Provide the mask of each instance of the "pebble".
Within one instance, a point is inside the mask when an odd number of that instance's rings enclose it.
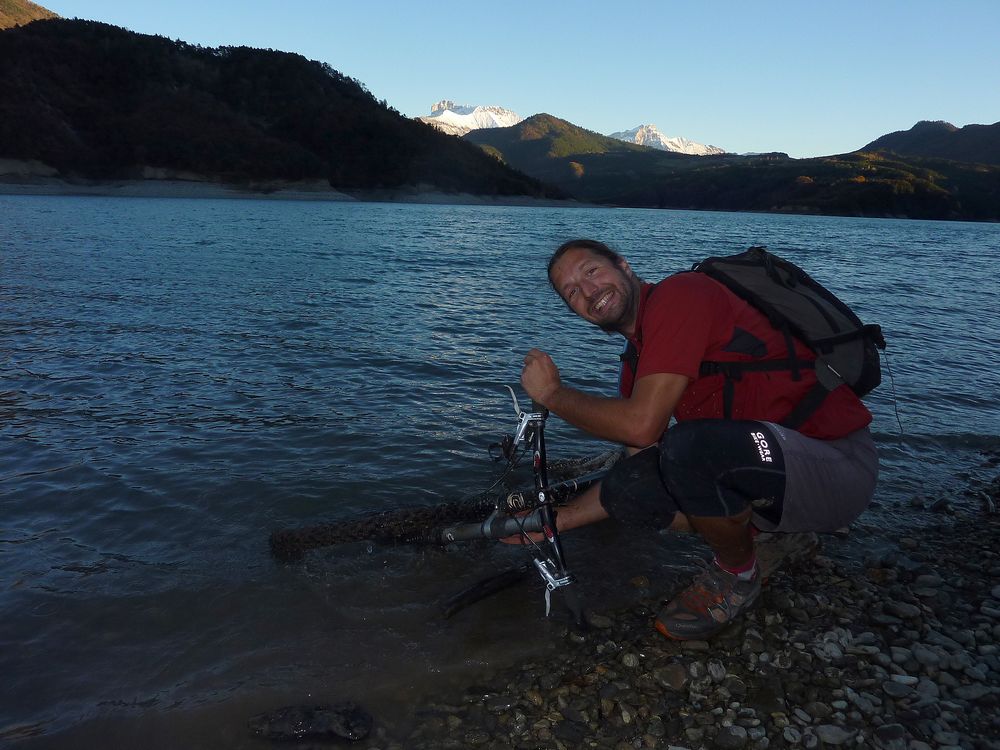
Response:
[[[735,749],[745,747],[748,741],[748,735],[746,729],[736,724],[731,726],[725,726],[721,728],[715,738],[715,746],[719,748],[727,749]]]
[[[688,682],[688,670],[682,665],[678,663],[672,663],[672,664],[652,670],[653,679],[663,687],[676,691],[684,690]]]
[[[708,662],[707,667],[708,674],[715,683],[721,683],[728,673],[722,662],[716,659],[713,659]]]
[[[876,728],[875,734],[878,739],[883,742],[888,742],[901,739],[905,736],[905,729],[902,724],[895,723],[890,724],[884,724]]]
[[[586,622],[592,627],[602,630],[608,630],[614,627],[614,622],[612,618],[604,615],[588,612],[586,615]]]
[[[920,664],[926,667],[937,667],[940,663],[940,657],[934,652],[920,644],[916,644],[912,650],[914,659]]]
[[[889,680],[882,685],[884,692],[891,697],[897,699],[905,697],[909,695],[913,692],[913,687],[893,680]]]
[[[916,605],[904,602],[890,600],[885,603],[886,610],[898,617],[905,619],[917,618],[921,613],[921,608]]]
[[[839,726],[827,724],[815,727],[815,733],[824,744],[837,746],[845,744],[854,738],[855,732],[847,730]]]
[[[624,666],[630,668],[635,668],[639,666],[640,662],[639,656],[632,652],[627,652],[621,657],[621,661]]]

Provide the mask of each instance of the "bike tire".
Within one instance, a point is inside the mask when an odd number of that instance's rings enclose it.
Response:
[[[369,540],[385,543],[440,543],[440,532],[451,525],[483,520],[496,506],[498,498],[497,493],[481,493],[463,499],[432,505],[376,512],[360,517],[300,528],[276,530],[270,536],[269,542],[272,555],[278,560],[293,561],[300,560],[307,551],[332,545]],[[566,479],[610,467],[622,456],[621,451],[611,451],[593,457],[549,462],[550,479]]]

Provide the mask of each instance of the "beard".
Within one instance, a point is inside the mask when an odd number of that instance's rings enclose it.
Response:
[[[619,290],[622,300],[622,309],[616,317],[595,323],[600,329],[608,333],[620,333],[624,335],[625,331],[630,329],[634,323],[637,312],[641,286],[639,279],[634,273],[627,273],[623,271],[619,271],[623,283]]]

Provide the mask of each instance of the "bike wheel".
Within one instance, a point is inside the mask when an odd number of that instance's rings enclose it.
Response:
[[[380,542],[411,543],[430,542],[436,539],[436,531],[453,523],[471,522],[488,514],[495,504],[495,498],[479,496],[472,498],[440,504],[372,513],[363,517],[295,529],[286,529],[273,532],[269,541],[272,555],[280,560],[293,561],[301,558],[307,550],[356,541],[374,540]]]
[[[273,556],[279,560],[292,561],[300,559],[307,551],[331,545],[368,540],[392,543],[439,543],[441,530],[453,525],[483,520],[496,507],[498,492],[487,492],[454,501],[433,505],[377,512],[361,517],[295,529],[284,529],[273,532],[270,537],[270,548]],[[551,480],[556,481],[582,475],[610,467],[624,454],[616,449],[590,458],[550,461],[548,468]]]

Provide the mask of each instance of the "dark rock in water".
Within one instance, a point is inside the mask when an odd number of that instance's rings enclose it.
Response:
[[[254,733],[271,740],[308,741],[341,739],[360,740],[368,736],[373,722],[372,716],[355,703],[347,701],[335,704],[312,706],[288,706],[271,712],[259,714],[251,718],[247,724]]]

